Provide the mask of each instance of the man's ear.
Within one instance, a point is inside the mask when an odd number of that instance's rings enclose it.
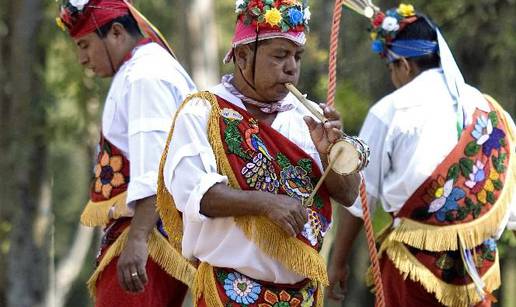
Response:
[[[126,31],[124,27],[121,23],[115,22],[112,26],[110,31],[113,36],[118,39],[119,38],[125,33],[126,33]]]
[[[248,45],[244,45],[242,46],[237,46],[234,51],[234,53],[236,64],[242,71],[245,70],[248,65],[249,59],[251,58],[252,54],[251,50]]]
[[[405,57],[401,57],[399,60],[399,66],[403,72],[404,72],[408,75],[411,75],[412,71],[413,68],[409,62]]]

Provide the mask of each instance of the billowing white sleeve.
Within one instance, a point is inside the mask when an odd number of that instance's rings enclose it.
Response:
[[[177,209],[182,212],[185,224],[192,222],[201,222],[207,218],[200,213],[200,205],[202,197],[212,186],[218,183],[227,183],[227,177],[218,174],[215,157],[207,136],[208,120],[211,107],[209,102],[199,99],[193,99],[182,109],[175,122],[171,143],[164,169],[164,179],[166,187],[173,197]]]
[[[362,171],[362,175],[365,179],[366,189],[368,196],[368,202],[372,212],[375,208],[376,200],[379,199],[384,170],[388,170],[390,167],[389,148],[386,146],[385,141],[387,137],[388,127],[384,122],[371,112],[369,112],[363,125],[360,132],[359,137],[367,143],[370,149],[370,164]],[[347,208],[350,213],[357,217],[363,217],[361,202],[360,197],[357,197],[355,203],[351,206]]]
[[[128,187],[127,203],[132,209],[135,201],[155,195],[157,190],[157,177],[160,160],[171,124],[178,105],[183,101],[184,97],[170,82],[157,79],[142,78],[130,82],[125,97],[128,104],[128,138],[130,166],[130,181]]]

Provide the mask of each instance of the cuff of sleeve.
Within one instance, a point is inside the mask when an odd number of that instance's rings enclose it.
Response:
[[[129,208],[134,209],[134,202],[138,200],[146,198],[157,194],[157,172],[153,171],[152,172],[148,172],[140,176],[135,178],[131,177],[128,187],[127,194],[127,200],[126,202]]]
[[[203,222],[209,218],[200,213],[200,204],[203,197],[206,192],[213,186],[218,183],[228,183],[228,178],[219,174],[211,173],[204,176],[199,183],[191,193],[186,205],[183,213],[185,218],[193,222]]]
[[[352,206],[348,207],[342,206],[343,207],[347,210],[354,216],[359,218],[363,218],[363,212],[361,203],[361,199],[362,198],[358,197],[357,198]]]

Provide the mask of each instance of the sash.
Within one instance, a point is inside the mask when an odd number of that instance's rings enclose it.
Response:
[[[323,292],[316,282],[306,279],[296,284],[276,284],[258,280],[251,278],[232,269],[211,267],[204,262],[199,268],[199,274],[203,276],[205,280],[205,286],[201,300],[197,305],[216,306],[237,306],[260,307],[283,306],[302,307],[322,306],[323,300]]]
[[[473,281],[467,271],[461,250],[466,250],[471,256],[471,262],[479,274],[485,290],[489,293],[500,286],[500,276],[496,243],[491,237],[495,234],[511,203],[516,175],[516,164],[513,154],[515,138],[507,124],[502,110],[495,101],[488,98],[491,108],[490,113],[478,110],[474,114],[472,123],[463,132],[456,146],[430,176],[420,186],[407,201],[399,213],[394,216],[394,224],[382,245],[381,252],[385,252],[401,273],[422,284],[428,292],[433,293],[442,304],[449,306],[466,306],[477,303],[482,300]]]
[[[99,152],[97,156],[97,162],[94,169],[94,176],[90,190],[90,200],[86,205],[81,216],[81,221],[84,225],[92,227],[99,226],[105,226],[112,219],[116,219],[127,216],[132,216],[132,212],[126,208],[126,203],[127,189],[130,178],[129,171],[129,162],[120,150],[112,144],[101,134],[99,145]]]
[[[300,200],[305,199],[311,192],[321,174],[315,162],[297,146],[270,127],[253,119],[248,112],[208,92],[201,92],[187,97],[176,114],[176,118],[183,108],[194,99],[201,99],[210,104],[211,110],[208,121],[208,138],[214,152],[219,172],[228,178],[230,187],[237,189],[266,191],[272,193],[282,193]],[[327,190],[324,186],[318,193],[313,203],[307,206],[310,221],[303,232],[296,238],[289,237],[286,233],[265,217],[236,217],[235,221],[248,239],[256,244],[263,252],[283,265],[287,269],[322,285],[327,285],[328,281],[325,261],[318,252],[322,245],[323,237],[331,223],[331,206]],[[174,130],[173,126],[161,160],[158,182],[158,209],[171,243],[175,249],[181,252],[183,226],[181,213],[176,209],[173,198],[164,185],[163,170]],[[198,296],[202,295],[206,275],[197,272],[194,285]],[[199,269],[209,264],[201,263]]]

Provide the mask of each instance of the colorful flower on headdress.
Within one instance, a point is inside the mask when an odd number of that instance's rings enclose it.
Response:
[[[60,17],[56,17],[56,24],[62,31],[66,31],[65,25],[63,21]]]
[[[272,26],[279,26],[283,18],[281,12],[277,9],[276,8],[272,8],[265,13],[264,17],[266,22]]]
[[[397,34],[407,25],[417,20],[415,9],[412,5],[402,4],[398,8],[387,10],[386,12],[376,11],[371,21],[371,38],[373,41],[371,50],[385,57],[386,51],[386,46],[395,39]]]
[[[304,18],[305,22],[306,22],[310,21],[311,17],[311,14],[310,7],[306,7],[303,12],[304,16]]]
[[[414,16],[415,14],[415,10],[413,5],[407,4],[402,4],[404,3],[400,4],[398,8],[398,12],[401,16],[406,17]]]
[[[297,0],[238,0],[236,3],[236,12],[244,23],[247,25],[251,24],[266,28],[273,28],[280,29],[283,33],[293,29],[301,33],[307,26],[310,19],[310,12],[308,8],[304,8],[302,4]]]

